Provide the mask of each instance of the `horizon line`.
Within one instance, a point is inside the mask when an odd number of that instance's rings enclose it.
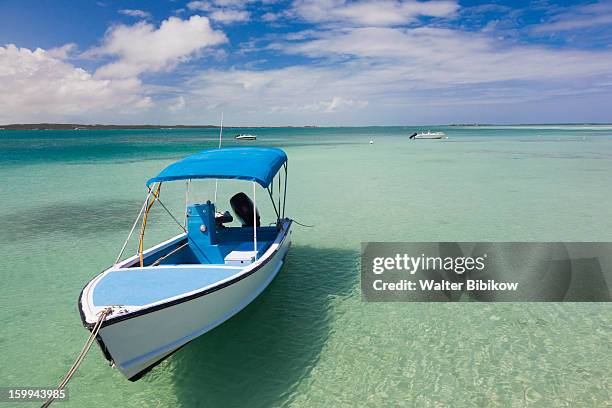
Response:
[[[612,122],[561,122],[557,123],[543,122],[541,123],[456,123],[434,124],[399,124],[377,125],[223,125],[224,128],[354,128],[377,127],[436,127],[447,126],[451,127],[508,126],[612,126]],[[183,124],[103,124],[97,123],[93,124],[71,123],[37,122],[39,123],[15,123],[0,125],[0,130],[85,130],[93,128],[140,129],[152,128],[156,129],[163,128],[191,128],[195,129],[200,128],[220,128],[220,125],[208,124],[199,124],[195,125]]]

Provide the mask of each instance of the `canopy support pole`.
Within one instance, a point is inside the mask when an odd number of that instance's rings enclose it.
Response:
[[[256,190],[256,184],[257,183],[253,182],[253,198],[254,202],[253,211],[253,224],[254,232],[253,236],[254,240],[255,262],[257,259],[257,211]]]
[[[187,227],[188,209],[189,203],[189,199],[190,189],[191,179],[188,179],[186,183],[186,189],[185,206],[184,225],[185,229]]]
[[[148,202],[144,213],[142,222],[141,226],[140,237],[139,241],[138,252],[140,263],[140,267],[144,267],[143,251],[144,241],[144,237],[148,216],[151,208],[160,194],[161,184],[159,181],[157,188],[153,193],[152,199]]]
[[[220,130],[219,139],[219,143],[218,147],[220,150],[222,146],[222,142],[223,122],[223,113],[222,111],[221,118]],[[217,202],[218,182],[218,179],[215,179],[215,185],[214,201],[215,206]]]
[[[283,207],[282,210],[282,217],[285,218],[285,208],[286,202],[287,186],[288,168],[288,164],[286,161],[284,165],[285,170],[284,189]]]
[[[276,206],[276,204],[274,201],[273,193],[270,187],[274,185],[273,184],[272,182],[269,188],[268,186],[267,190],[269,194],[275,213],[277,216],[277,221],[280,220],[280,216],[279,211]]]

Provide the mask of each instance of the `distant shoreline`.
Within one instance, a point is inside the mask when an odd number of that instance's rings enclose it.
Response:
[[[91,125],[85,124],[73,124],[51,123],[35,123],[33,124],[14,124],[0,125],[0,130],[108,130],[153,129],[188,129],[211,128],[219,128],[219,125],[138,125],[111,125],[95,124]],[[257,128],[280,127],[303,128],[314,128],[317,126],[224,126],[224,128]]]
[[[152,125],[148,124],[144,125],[132,125],[74,124],[52,123],[35,123],[33,124],[14,124],[0,125],[0,130],[127,130],[150,129],[212,129],[219,128],[219,125]],[[300,126],[224,126],[224,128],[285,128],[327,128],[350,127],[360,128],[371,127],[420,127],[424,128],[431,127],[499,127],[546,126],[612,126],[612,123],[538,123],[534,124],[443,124],[433,125],[429,124],[423,125],[381,125],[359,126],[316,126],[312,125]]]

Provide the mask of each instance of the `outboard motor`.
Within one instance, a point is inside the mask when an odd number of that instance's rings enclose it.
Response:
[[[415,139],[415,138],[417,134],[415,131],[409,138],[410,139]]]
[[[230,203],[233,211],[241,222],[243,227],[253,227],[254,223],[253,217],[254,209],[254,205],[250,198],[249,198],[245,193],[241,192],[236,194],[230,199]],[[260,217],[258,212],[256,209],[256,226],[259,227],[260,225]]]

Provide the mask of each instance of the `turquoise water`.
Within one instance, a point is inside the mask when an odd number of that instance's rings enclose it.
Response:
[[[260,136],[255,144],[282,147],[290,157],[287,214],[315,228],[295,227],[294,243],[281,274],[260,297],[237,316],[179,351],[137,383],[130,383],[108,366],[98,348],[93,348],[69,386],[70,401],[60,406],[141,407],[189,406],[226,407],[311,406],[379,406],[385,404],[428,407],[521,406],[603,406],[609,404],[612,387],[612,317],[609,304],[377,304],[361,302],[359,287],[359,247],[360,241],[612,241],[612,127],[555,127],[441,127],[450,137],[442,141],[408,141],[407,136],[415,129],[402,127],[287,129],[226,129],[226,145],[236,145],[232,134],[249,131]],[[0,241],[4,255],[1,270],[0,386],[55,386],[69,367],[86,338],[75,306],[80,290],[92,277],[112,263],[144,199],[144,181],[176,158],[217,144],[216,130],[196,130],[63,131],[0,132],[1,218]],[[172,220],[157,207],[147,237],[147,246],[178,232]],[[164,185],[162,200],[179,216],[184,202],[184,183]],[[230,194],[249,186],[227,181],[220,184],[219,205],[227,207]],[[212,194],[215,184],[200,180],[195,198],[204,199]],[[262,202],[262,215],[271,221],[273,209]]]

